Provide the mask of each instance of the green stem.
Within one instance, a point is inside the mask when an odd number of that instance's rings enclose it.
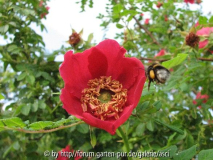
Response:
[[[127,153],[127,155],[130,151],[130,149],[128,139],[126,135],[123,131],[121,127],[119,127],[118,130],[121,135],[124,142],[124,145],[126,149]],[[132,160],[132,157],[128,157],[128,160]]]

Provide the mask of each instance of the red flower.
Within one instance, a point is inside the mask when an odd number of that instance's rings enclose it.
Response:
[[[194,4],[194,0],[184,0],[185,3],[189,3]]]
[[[158,9],[159,8],[164,4],[158,1],[156,5]]]
[[[144,16],[144,14],[142,13],[139,15]]]
[[[212,32],[213,34],[213,27],[205,27],[203,28],[199,30],[198,30],[196,34],[200,36],[203,36],[208,37]],[[204,39],[206,40],[199,42],[199,48],[204,48],[208,43],[208,39]]]
[[[165,50],[163,49],[161,49],[159,53],[153,57],[156,57],[165,55]]]
[[[81,152],[75,152],[74,150],[70,150],[70,146],[68,145],[60,151],[59,150],[57,160],[68,160],[72,157],[74,157],[74,160],[78,160],[82,158],[79,154],[77,154]]]
[[[137,58],[128,58],[124,57],[126,50],[120,46],[116,41],[108,39],[100,43],[96,46],[81,53],[72,54],[74,53],[72,51],[68,51],[65,55],[64,61],[59,70],[62,77],[65,83],[65,87],[62,89],[62,93],[60,97],[63,103],[63,108],[69,113],[81,119],[92,126],[103,129],[111,134],[115,134],[116,129],[127,120],[136,106],[140,98],[146,78],[143,64]]]
[[[43,1],[40,1],[39,3],[39,7],[42,7],[43,5]]]
[[[164,21],[168,21],[168,17],[167,14],[164,18]]]
[[[201,95],[201,92],[198,92],[196,96],[195,100],[193,100],[193,104],[195,104],[196,106],[197,102],[196,99],[204,99],[203,102],[204,103],[206,103],[209,97],[210,96],[203,94],[205,95]],[[203,106],[198,106],[199,109],[203,108],[201,107]]]
[[[167,52],[163,49],[162,49],[153,57],[157,57],[165,55],[165,52]],[[147,62],[151,63],[153,61],[150,60]]]
[[[149,24],[149,19],[147,19],[149,18],[145,19],[145,24]]]
[[[200,25],[199,22],[199,20],[195,25],[195,27],[199,26]]]
[[[45,7],[46,9],[45,13],[43,13],[39,16],[42,18],[43,18],[48,14],[48,10],[51,8],[47,6]]]

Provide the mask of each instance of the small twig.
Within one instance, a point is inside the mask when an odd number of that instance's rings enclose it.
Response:
[[[15,130],[20,132],[29,133],[35,134],[36,133],[48,133],[56,131],[63,129],[72,127],[79,124],[84,123],[83,121],[78,121],[80,122],[75,123],[65,126],[60,126],[60,127],[48,130],[41,130],[33,131],[25,129],[15,128],[3,127],[4,129],[9,130]]]
[[[138,19],[134,16],[133,18],[134,18],[139,27],[145,31],[150,37],[153,41],[154,43],[160,46],[160,43],[156,40],[152,34],[145,26],[140,23]]]
[[[141,57],[138,59],[142,60],[146,60],[155,61],[162,62],[170,60],[171,59],[163,59],[149,58]],[[213,61],[213,59],[203,58],[200,57],[196,59],[199,59],[197,60],[206,61]]]
[[[170,59],[163,59],[149,58],[141,57],[138,59],[142,60],[146,60],[155,61],[163,62],[168,60]]]
[[[207,61],[213,61],[213,59],[203,58],[197,58],[198,60]]]

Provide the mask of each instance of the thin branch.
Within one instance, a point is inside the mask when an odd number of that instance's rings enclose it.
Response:
[[[69,128],[79,124],[84,123],[83,121],[78,121],[80,122],[75,123],[65,126],[60,126],[60,127],[48,130],[41,130],[33,131],[25,129],[14,128],[4,127],[3,128],[7,130],[15,130],[20,132],[29,133],[35,134],[36,133],[48,133],[60,130],[67,128]]]
[[[150,37],[153,41],[154,43],[160,46],[160,43],[156,40],[152,34],[145,26],[140,23],[138,19],[134,16],[133,18],[134,18],[139,27],[145,31]]]
[[[213,59],[203,58],[197,58],[198,60],[205,61],[213,61]]]
[[[143,60],[147,60],[154,61],[163,62],[168,60],[170,59],[163,59],[149,58],[141,57],[138,59]]]
[[[155,61],[162,62],[170,60],[171,59],[163,59],[149,58],[141,57],[138,59],[142,60],[146,60]],[[196,59],[199,59],[197,60],[206,61],[213,61],[213,59],[203,58],[200,57]]]

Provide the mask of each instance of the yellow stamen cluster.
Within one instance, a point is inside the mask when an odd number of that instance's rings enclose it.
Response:
[[[82,92],[81,102],[82,104],[83,112],[89,112],[93,114],[96,117],[102,120],[107,120],[105,119],[113,117],[116,119],[120,118],[119,117],[119,113],[123,111],[123,108],[127,100],[127,89],[123,89],[122,84],[119,83],[119,81],[113,80],[112,81],[111,76],[107,77],[102,75],[99,79],[97,78],[90,80],[89,80],[88,84],[89,88],[85,88]],[[110,101],[105,102],[101,101],[101,98],[104,98],[105,101],[107,97],[111,97],[112,98],[108,100]]]

